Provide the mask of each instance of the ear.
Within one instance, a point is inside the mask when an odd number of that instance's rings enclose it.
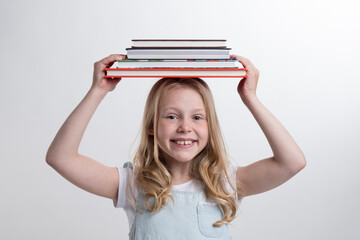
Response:
[[[152,136],[154,135],[154,132],[152,128],[150,128],[147,133]]]

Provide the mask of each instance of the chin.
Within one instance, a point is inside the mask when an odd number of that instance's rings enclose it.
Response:
[[[194,158],[196,156],[186,156],[188,157],[182,156],[172,156],[171,158],[175,161],[181,163],[186,163],[191,162]]]

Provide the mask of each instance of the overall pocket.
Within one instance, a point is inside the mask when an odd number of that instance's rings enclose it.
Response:
[[[214,238],[221,237],[223,234],[227,225],[225,224],[220,227],[216,227],[212,224],[216,222],[216,221],[221,220],[223,216],[221,208],[216,204],[208,202],[199,202],[197,206],[197,213],[199,229],[202,234],[207,237]]]

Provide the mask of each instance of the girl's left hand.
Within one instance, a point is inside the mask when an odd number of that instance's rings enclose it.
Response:
[[[238,60],[247,70],[247,77],[242,79],[239,83],[238,86],[237,90],[239,94],[243,101],[250,97],[255,96],[256,96],[256,90],[259,76],[259,72],[251,62],[251,61],[241,56],[235,55],[230,55],[230,58]]]

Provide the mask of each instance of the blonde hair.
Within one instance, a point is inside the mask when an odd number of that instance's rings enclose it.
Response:
[[[154,84],[148,96],[145,106],[140,143],[133,161],[134,174],[136,186],[144,192],[146,207],[151,211],[156,212],[166,205],[169,198],[174,201],[171,194],[172,180],[170,173],[162,156],[161,149],[159,148],[157,136],[157,128],[159,116],[159,107],[162,99],[166,92],[175,88],[187,87],[195,90],[199,93],[203,100],[207,116],[209,135],[208,143],[202,151],[192,160],[190,170],[190,176],[201,181],[205,184],[205,195],[220,206],[223,212],[223,218],[212,225],[217,226],[221,226],[225,223],[231,222],[236,217],[237,206],[235,194],[230,194],[227,190],[224,181],[228,181],[233,189],[237,192],[230,179],[228,171],[228,167],[229,163],[218,120],[215,110],[214,102],[209,87],[202,79],[196,78],[162,78]],[[147,203],[150,199],[155,199],[151,204]]]

